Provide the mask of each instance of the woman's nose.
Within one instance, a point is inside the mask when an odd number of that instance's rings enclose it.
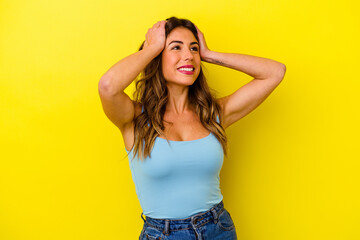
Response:
[[[193,55],[191,51],[189,50],[184,50],[183,57],[185,60],[192,60],[193,59]]]

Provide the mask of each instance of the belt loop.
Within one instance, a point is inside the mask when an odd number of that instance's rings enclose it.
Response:
[[[165,219],[165,227],[163,233],[163,234],[168,235],[169,235],[169,228],[170,220],[169,219]]]
[[[143,216],[143,211],[141,214],[141,217],[146,224],[146,221]]]
[[[214,223],[216,224],[218,220],[218,215],[215,209],[213,208],[211,208],[211,211],[213,215],[214,219]]]

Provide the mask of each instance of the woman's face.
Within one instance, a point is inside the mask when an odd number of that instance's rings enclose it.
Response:
[[[198,42],[193,34],[189,29],[182,27],[178,27],[173,29],[167,37],[164,49],[162,53],[162,67],[163,75],[168,83],[174,83],[180,85],[184,85],[189,86],[193,84],[197,78],[200,72],[200,67],[201,61]]]

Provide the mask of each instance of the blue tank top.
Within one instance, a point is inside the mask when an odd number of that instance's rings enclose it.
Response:
[[[169,219],[180,219],[187,218],[197,213],[208,210],[223,199],[220,187],[220,178],[219,174],[223,164],[224,156],[222,146],[212,132],[206,137],[189,141],[172,141],[157,137],[151,152],[151,159],[149,156],[143,161],[137,158],[133,159],[133,150],[129,151],[125,149],[129,154],[129,163],[137,195],[144,215],[152,218]]]

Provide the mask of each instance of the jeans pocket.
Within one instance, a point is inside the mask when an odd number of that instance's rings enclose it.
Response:
[[[218,224],[221,229],[228,231],[234,229],[235,227],[234,223],[231,217],[229,212],[224,208],[223,207],[223,211],[219,214],[218,219]]]

